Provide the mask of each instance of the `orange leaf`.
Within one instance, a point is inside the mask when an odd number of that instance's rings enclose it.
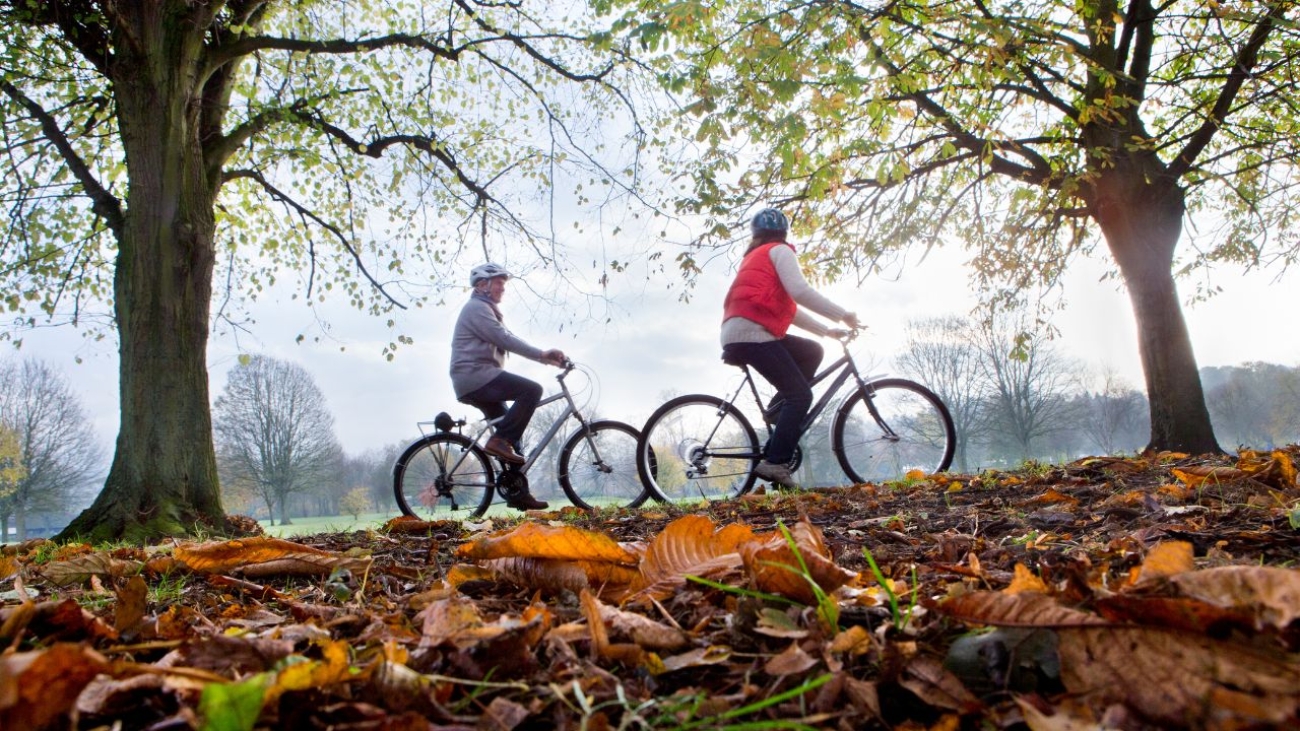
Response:
[[[856,574],[833,563],[820,531],[804,519],[789,530],[795,546],[793,550],[782,533],[774,533],[764,542],[751,542],[740,546],[741,557],[757,588],[761,591],[786,597],[810,605],[817,604],[817,597],[810,584],[810,579],[825,593],[830,593],[854,578]]]
[[[61,643],[42,650],[0,656],[0,729],[40,729],[51,725],[71,711],[78,697],[87,684],[99,674],[108,670],[109,664],[106,658],[91,649],[72,644]]]
[[[338,568],[363,571],[369,566],[371,559],[354,558],[272,537],[256,537],[247,539],[201,544],[181,544],[174,549],[173,556],[196,573],[236,574],[251,577],[278,575],[328,575]]]
[[[1191,543],[1183,541],[1166,541],[1158,544],[1152,548],[1145,558],[1137,577],[1138,582],[1173,576],[1194,569],[1193,547]]]
[[[1184,469],[1175,468],[1170,471],[1178,479],[1190,487],[1199,487],[1207,484],[1211,485],[1244,478],[1248,476],[1247,472],[1239,469],[1230,467],[1201,465],[1188,467]]]
[[[1049,593],[1049,588],[1041,578],[1034,574],[1022,564],[1016,563],[1014,570],[1014,575],[1010,584],[1004,591],[1009,594],[1015,594],[1025,592]]]
[[[701,575],[697,568],[709,564],[719,557],[733,554],[739,564],[738,546],[756,539],[750,527],[735,522],[719,530],[714,522],[706,516],[691,515],[680,518],[667,525],[651,542],[640,564],[640,572],[645,586],[667,579],[678,579],[688,574]]]
[[[458,547],[457,556],[462,559],[477,560],[512,557],[519,557],[613,562],[633,566],[638,564],[641,556],[606,535],[569,526],[553,527],[529,522],[521,524],[512,530],[483,537]]]

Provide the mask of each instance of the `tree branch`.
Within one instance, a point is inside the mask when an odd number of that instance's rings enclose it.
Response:
[[[0,79],[0,91],[26,109],[32,118],[38,122],[46,139],[56,148],[66,164],[91,199],[93,211],[104,219],[115,235],[121,235],[124,222],[120,201],[99,183],[84,160],[80,157],[54,118],[39,105],[6,79]]]
[[[1294,4],[1284,0],[1270,3],[1268,12],[1255,28],[1247,42],[1240,50],[1215,103],[1196,132],[1192,134],[1187,144],[1170,164],[1168,174],[1175,179],[1183,177],[1208,145],[1220,128],[1242,87],[1257,64],[1259,52],[1275,27],[1276,22],[1284,18],[1288,9]]]
[[[394,298],[371,274],[343,231],[333,224],[325,220],[307,207],[300,204],[289,195],[272,184],[260,172],[252,170],[236,170],[226,172],[225,181],[241,178],[253,180],[271,195],[273,199],[280,201],[294,210],[304,219],[314,223],[334,236],[352,258],[358,270],[391,304],[405,310],[406,306]],[[311,286],[309,277],[308,296],[310,297]],[[314,253],[311,257],[314,266]]]

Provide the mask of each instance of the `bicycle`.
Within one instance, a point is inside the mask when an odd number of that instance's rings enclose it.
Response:
[[[418,422],[422,436],[406,448],[393,467],[395,501],[404,515],[437,520],[466,508],[470,519],[480,518],[492,504],[494,492],[509,493],[528,486],[528,473],[565,423],[573,418],[579,426],[564,444],[557,459],[557,479],[568,500],[585,511],[610,504],[634,509],[648,498],[639,481],[635,466],[639,432],[629,424],[611,420],[590,421],[582,414],[565,379],[578,366],[567,360],[557,376],[561,391],[540,401],[537,408],[562,400],[565,407],[540,438],[523,465],[516,466],[497,459],[498,467],[480,445],[500,418],[472,423],[440,412],[432,422]],[[463,432],[470,425],[472,434]]]
[[[830,426],[830,445],[844,474],[856,484],[897,480],[916,470],[929,475],[949,468],[955,448],[955,427],[945,403],[925,386],[903,378],[863,377],[847,347],[859,332],[853,329],[838,339],[844,354],[812,378],[813,388],[831,380],[800,425],[800,442],[846,382],[854,385],[835,410]],[[753,469],[765,455],[754,427],[735,402],[747,388],[770,436],[780,403],[770,404],[765,408],[748,365],[723,360],[742,369],[744,378],[728,399],[703,394],[681,395],[661,405],[644,424],[638,444],[638,471],[644,489],[659,501],[733,498],[751,490],[756,479]],[[789,466],[794,473],[804,461],[803,444],[799,445]]]

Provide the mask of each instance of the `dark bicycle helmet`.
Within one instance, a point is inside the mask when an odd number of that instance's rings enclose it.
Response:
[[[756,236],[761,232],[786,232],[789,228],[789,222],[786,216],[779,210],[775,208],[765,208],[756,213],[751,221],[751,233]]]
[[[470,272],[470,283],[472,287],[479,282],[499,277],[510,278],[510,273],[500,265],[490,262],[475,266]]]

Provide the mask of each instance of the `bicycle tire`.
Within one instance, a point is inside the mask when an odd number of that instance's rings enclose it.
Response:
[[[595,510],[603,507],[638,508],[649,496],[641,482],[636,465],[640,431],[628,424],[610,420],[593,421],[584,428],[580,428],[567,440],[560,453],[558,481],[569,501],[576,506],[585,510]]]
[[[674,502],[703,499],[710,501],[737,497],[751,490],[756,478],[752,469],[761,460],[761,450],[755,430],[745,416],[733,404],[714,396],[697,394],[677,397],[660,406],[650,417],[641,431],[637,454],[637,469],[646,492],[660,502]]]
[[[832,426],[832,448],[845,474],[857,484],[872,482],[879,483],[900,480],[917,471],[929,475],[946,470],[951,464],[956,444],[955,429],[950,413],[941,399],[926,387],[906,379],[892,378],[872,382],[850,395],[837,410]]]
[[[476,519],[482,516],[491,504],[495,490],[495,473],[488,455],[463,434],[439,433],[423,437],[410,444],[398,459],[393,468],[394,494],[399,508],[404,515],[430,520],[437,520],[464,517]],[[466,509],[469,515],[460,515]]]

